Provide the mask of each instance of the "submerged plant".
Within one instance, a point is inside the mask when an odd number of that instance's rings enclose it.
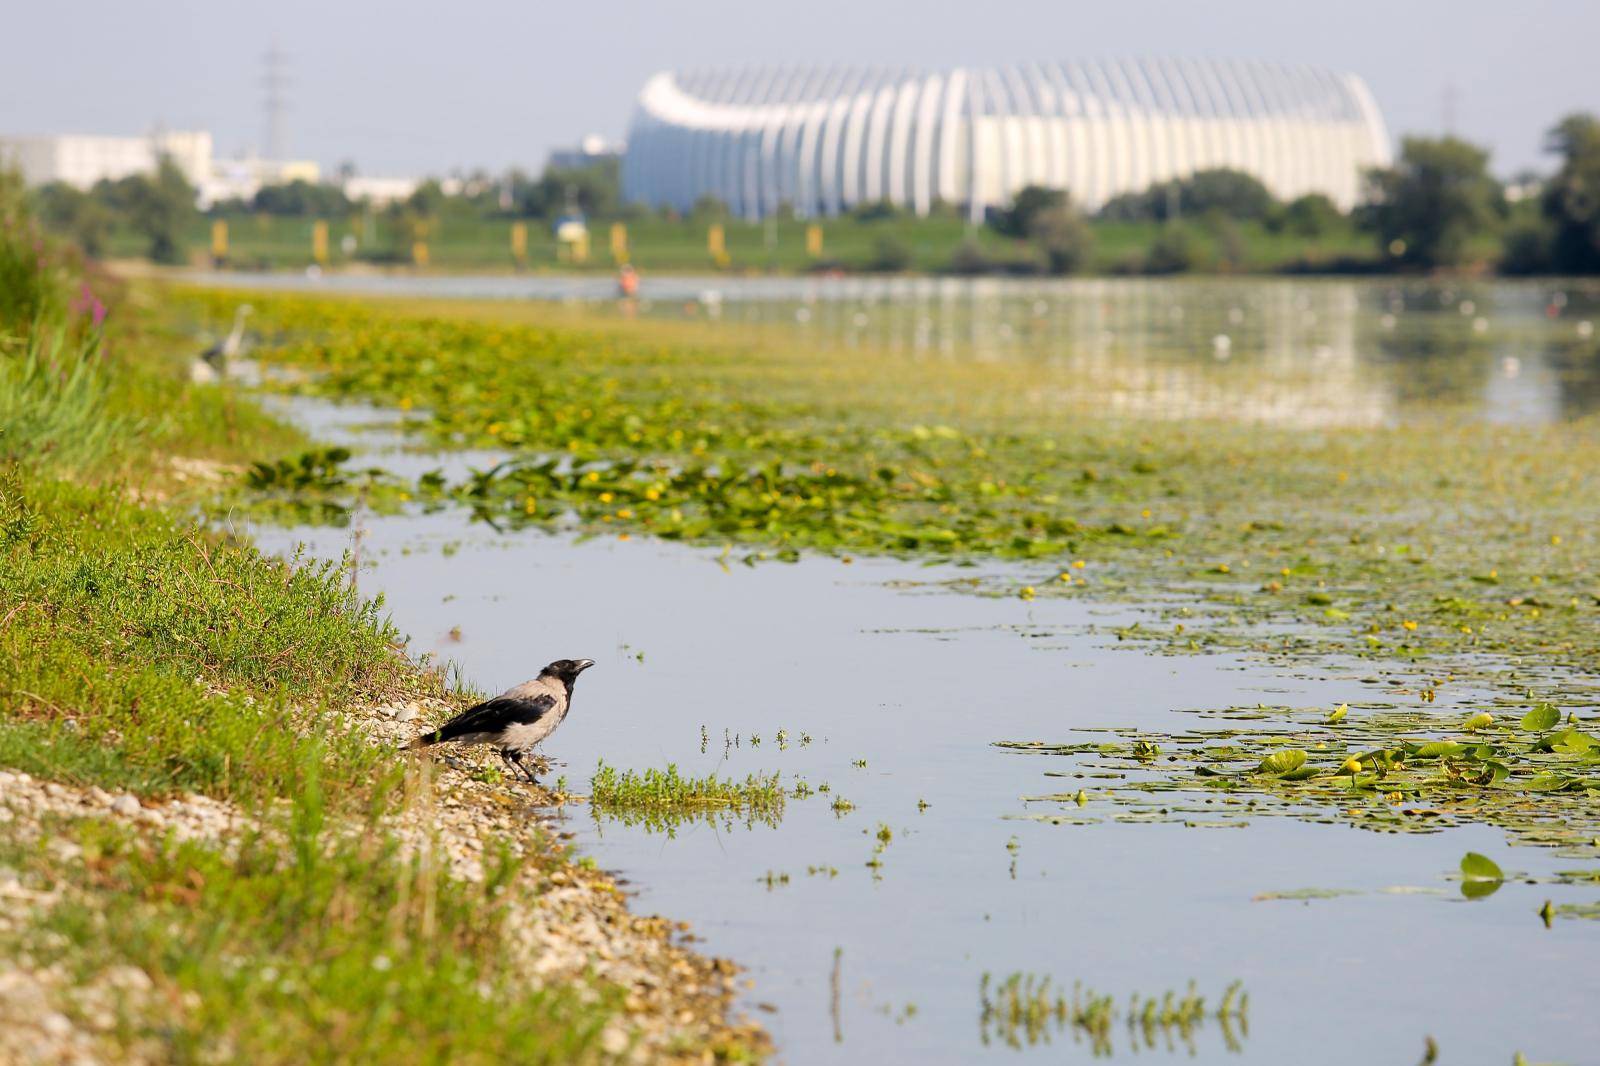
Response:
[[[1227,1049],[1240,1051],[1239,1036],[1248,1034],[1248,997],[1239,981],[1229,985],[1217,1007],[1211,1010],[1192,982],[1184,993],[1169,992],[1151,997],[1131,996],[1125,1008],[1120,1009],[1112,996],[1099,994],[1075,982],[1068,993],[1047,977],[1018,971],[995,983],[986,972],[980,980],[980,1038],[986,1046],[995,1040],[1013,1048],[1050,1043],[1055,1035],[1069,1031],[1074,1041],[1087,1040],[1095,1056],[1113,1054],[1115,1025],[1124,1022],[1132,1051],[1153,1050],[1176,1035],[1191,1055],[1195,1053],[1194,1034],[1209,1021],[1216,1021]]]

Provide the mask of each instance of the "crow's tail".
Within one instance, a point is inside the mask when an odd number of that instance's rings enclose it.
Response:
[[[442,739],[438,730],[422,735],[403,745],[401,750],[405,751],[425,748],[437,743]]]

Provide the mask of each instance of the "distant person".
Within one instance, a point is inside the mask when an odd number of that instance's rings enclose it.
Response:
[[[639,274],[630,264],[624,264],[619,270],[617,280],[618,294],[620,298],[630,300],[637,297],[639,286]]]

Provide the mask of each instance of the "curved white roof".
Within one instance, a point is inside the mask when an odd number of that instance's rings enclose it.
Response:
[[[938,71],[847,67],[763,67],[659,73],[640,91],[623,168],[624,195],[631,200],[686,209],[705,195],[725,200],[736,213],[755,219],[788,202],[801,214],[832,214],[861,202],[887,200],[925,214],[936,200],[967,205],[974,214],[1006,202],[1025,184],[1067,188],[1078,203],[1093,209],[1118,194],[1205,169],[1227,166],[1256,175],[1280,198],[1322,191],[1344,207],[1356,200],[1362,170],[1389,162],[1388,134],[1371,95],[1359,77],[1308,67],[1264,63],[1167,59],[1080,61]]]

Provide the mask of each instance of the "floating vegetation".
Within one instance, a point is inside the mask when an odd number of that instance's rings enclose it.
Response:
[[[1074,769],[1046,771],[1051,776],[1104,778],[1088,812],[1121,821],[1169,821],[1195,825],[1240,824],[1256,816],[1289,815],[1317,822],[1340,822],[1380,832],[1427,833],[1454,826],[1480,824],[1500,827],[1511,843],[1559,848],[1571,856],[1600,857],[1600,742],[1574,714],[1565,717],[1550,703],[1537,703],[1519,717],[1497,718],[1478,712],[1463,720],[1422,712],[1388,709],[1331,720],[1324,712],[1278,708],[1244,708],[1204,713],[1209,717],[1242,721],[1270,720],[1274,728],[1208,728],[1161,734],[1110,729],[1116,740],[1084,743],[1000,742],[999,748],[1070,758]],[[1483,856],[1470,856],[1461,869],[1465,881],[1486,895],[1504,876]],[[1029,797],[1026,802],[1077,803],[1073,793]]]
[[[404,481],[377,466],[355,468],[350,465],[354,453],[344,447],[313,448],[293,457],[252,464],[243,477],[249,492],[240,500],[229,501],[230,508],[265,520],[312,525],[344,525],[358,505],[380,513],[397,513],[414,500],[438,502],[445,482],[438,474],[425,475],[418,482]]]
[[[263,363],[296,371],[267,386],[405,410],[402,430],[440,448],[494,448],[507,459],[447,486],[417,484],[417,494],[441,492],[498,525],[628,532],[742,548],[744,559],[794,559],[799,551],[1042,561],[1038,576],[1010,574],[996,591],[1039,598],[1098,594],[1172,604],[1173,589],[1197,609],[1177,626],[1126,627],[1119,635],[1176,652],[1238,647],[1291,655],[1346,654],[1400,664],[1443,661],[1492,679],[1497,656],[1580,670],[1600,653],[1600,593],[1590,501],[1600,495],[1600,420],[1584,417],[1549,426],[1490,425],[1443,410],[1421,412],[1428,425],[1373,425],[1340,429],[1087,415],[1064,420],[1052,399],[1081,392],[1082,381],[1051,365],[908,360],[894,352],[832,351],[768,336],[756,347],[708,329],[638,329],[541,308],[417,307],[265,294],[251,297],[274,344],[258,351]],[[238,294],[183,291],[172,296],[214,318],[230,315]],[[1559,359],[1592,362],[1600,341],[1585,339]],[[1528,342],[1555,344],[1556,325],[1539,322]]]
[[[630,826],[638,826],[672,835],[680,825],[696,823],[711,823],[729,828],[742,823],[748,828],[760,825],[775,828],[783,815],[786,793],[779,782],[779,774],[748,776],[742,781],[714,776],[684,777],[672,763],[664,770],[620,771],[601,760],[591,781],[591,807],[597,819],[603,816]]]
[[[1196,1053],[1195,1035],[1210,1022],[1216,1023],[1226,1049],[1236,1052],[1242,1049],[1241,1039],[1248,1036],[1248,996],[1238,981],[1228,986],[1216,1008],[1210,1008],[1193,983],[1181,994],[1170,991],[1156,997],[1131,996],[1121,1009],[1112,996],[1098,994],[1075,982],[1069,992],[1056,985],[1049,977],[1017,972],[995,983],[986,972],[980,982],[980,1037],[985,1047],[997,1042],[1016,1049],[1050,1043],[1060,1034],[1069,1032],[1074,1043],[1087,1041],[1095,1056],[1110,1056],[1115,1050],[1115,1035],[1120,1023],[1129,1049],[1135,1052],[1161,1049]]]

